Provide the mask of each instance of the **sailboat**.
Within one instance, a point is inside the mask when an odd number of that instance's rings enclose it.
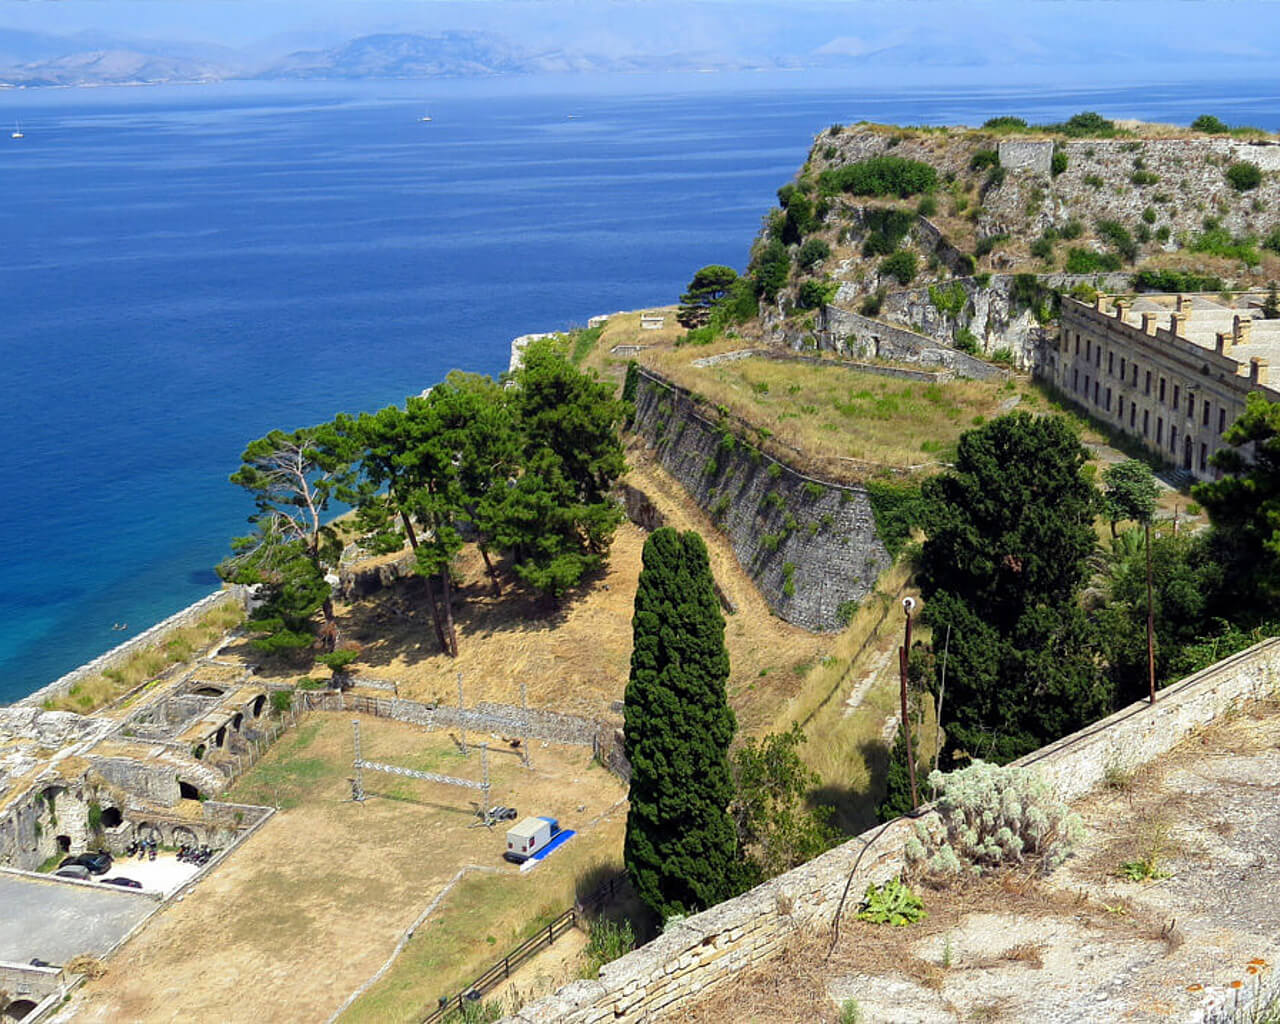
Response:
[[[431,122],[432,118],[429,112],[425,112],[418,120],[422,123]]]
[[[22,131],[19,123],[15,123],[15,128],[11,134],[11,139],[20,139],[24,137],[24,133]]]

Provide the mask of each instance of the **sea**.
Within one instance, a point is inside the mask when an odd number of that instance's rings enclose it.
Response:
[[[0,93],[0,381],[0,703],[18,699],[218,587],[214,568],[253,510],[249,496],[228,481],[247,442],[277,427],[287,430],[403,401],[457,368],[489,374],[506,370],[511,340],[522,333],[570,328],[597,314],[671,303],[702,264],[742,267],[776,190],[797,172],[816,133],[833,123],[973,124],[1002,113],[1051,122],[1083,110],[1185,124],[1200,114],[1280,130],[1280,82],[1173,82],[1105,87],[853,85],[836,75],[745,74],[558,76],[443,82],[247,82],[178,87],[12,90]]]

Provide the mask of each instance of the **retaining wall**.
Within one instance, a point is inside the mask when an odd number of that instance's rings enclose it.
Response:
[[[715,521],[728,538],[737,559],[771,607],[784,620],[817,632],[841,629],[840,605],[865,598],[891,559],[877,532],[869,495],[864,487],[839,484],[806,476],[741,441],[727,428],[702,416],[689,393],[650,371],[640,368],[635,399],[634,431],[654,448],[658,461]]]
[[[210,594],[89,662],[75,669],[17,702],[16,704],[39,707],[45,700],[64,695],[77,683],[118,665],[134,654],[159,640],[168,631],[193,624],[210,611],[227,602],[242,600],[240,588],[232,588]]]
[[[623,1023],[661,1021],[683,1001],[692,999],[775,952],[799,925],[830,927],[840,912],[842,895],[849,894],[842,913],[854,911],[866,887],[899,875],[905,866],[904,843],[913,833],[913,821],[899,819],[864,833],[803,866],[679,924],[641,948],[601,968],[598,978],[575,982],[505,1019],[508,1024],[593,1024],[604,1020]],[[1015,762],[1039,770],[1066,799],[1078,797],[1101,782],[1112,763],[1131,770],[1166,753],[1198,728],[1249,699],[1273,694],[1280,683],[1280,638],[1270,639],[1162,690],[1155,706],[1141,702]]]
[[[1006,371],[951,347],[940,344],[932,338],[849,311],[828,305],[823,308],[817,331],[820,346],[839,353],[944,367],[957,376],[974,379],[984,380],[1007,376]]]

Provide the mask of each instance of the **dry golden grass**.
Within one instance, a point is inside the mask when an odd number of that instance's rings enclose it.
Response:
[[[1016,396],[1024,400],[1030,389],[1019,381],[957,381],[930,383],[886,377],[850,368],[833,359],[818,365],[750,358],[712,367],[692,367],[692,360],[743,346],[742,341],[722,340],[708,346],[659,349],[641,353],[638,360],[701,397],[713,418],[722,409],[750,426],[770,453],[828,479],[857,481],[888,471],[934,472],[945,461],[961,433],[999,414],[1001,406]]]
[[[476,865],[418,931],[395,966],[352,1020],[419,1021],[439,995],[455,990],[522,938],[531,923],[569,907],[581,887],[620,868],[625,809],[623,784],[592,762],[590,749],[535,745],[531,772],[513,755],[491,751],[492,800],[519,807],[520,812],[550,814],[580,833],[534,872],[523,874],[502,860],[503,831],[472,828],[471,792],[420,781],[366,773],[367,803],[350,802],[351,730],[349,715],[315,713],[286,735],[230,792],[229,799],[278,803],[283,809],[181,902],[170,907],[109,961],[107,977],[88,985],[74,1008],[81,1021],[201,1021],[324,1020],[385,961],[406,929],[463,865]],[[448,736],[381,719],[363,719],[361,729],[366,757],[476,779],[479,757],[462,758]]]
[[[113,702],[132,689],[147,681],[156,679],[175,666],[188,664],[223,638],[226,632],[243,621],[244,613],[238,604],[230,601],[208,612],[193,626],[175,628],[151,645],[133,654],[121,664],[73,685],[65,695],[48,699],[42,705],[45,710],[63,710],[86,714]]]

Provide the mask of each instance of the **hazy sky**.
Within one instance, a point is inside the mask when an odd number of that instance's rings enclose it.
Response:
[[[69,0],[0,0],[0,28],[67,34],[80,31],[223,44],[239,48],[325,46],[372,32],[434,32],[454,28],[494,31],[528,47],[575,49],[613,56],[633,53],[702,52],[741,57],[823,54],[859,56],[892,47],[922,46],[986,64],[1053,63],[1187,63],[1188,75],[1201,66],[1267,63],[1280,33],[1280,3],[1271,0],[843,0],[760,3],[717,0],[678,3],[667,0]]]

